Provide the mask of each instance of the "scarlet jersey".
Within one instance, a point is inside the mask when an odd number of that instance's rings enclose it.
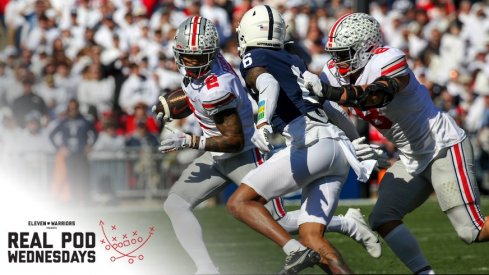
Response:
[[[243,87],[237,75],[221,54],[218,54],[211,70],[211,74],[202,81],[193,79],[187,82],[183,81],[182,87],[189,99],[189,105],[200,125],[203,131],[205,137],[210,137],[221,136],[220,132],[217,128],[212,116],[221,111],[228,109],[235,108],[240,116],[243,128],[245,140],[245,145],[243,150],[253,149],[254,145],[250,142],[255,128],[254,124],[252,106],[246,91]],[[217,152],[212,152],[214,157],[223,158],[229,157],[234,154]]]
[[[417,174],[424,170],[433,159],[437,156],[441,149],[449,147],[462,141],[466,136],[465,132],[457,126],[453,119],[447,114],[442,112],[434,105],[426,88],[419,83],[407,64],[405,54],[397,49],[386,46],[376,50],[370,61],[366,65],[363,72],[358,78],[354,85],[362,85],[371,83],[381,76],[395,77],[409,74],[410,78],[408,85],[398,93],[388,105],[382,108],[374,108],[367,111],[362,111],[357,108],[351,108],[352,113],[367,121],[378,129],[387,139],[395,144],[401,153],[401,160],[410,174]],[[322,81],[336,87],[341,85],[349,84],[349,80],[339,76],[331,59],[321,73]]]

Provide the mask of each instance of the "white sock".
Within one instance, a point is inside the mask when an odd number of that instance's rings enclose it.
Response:
[[[331,232],[335,232],[343,234],[347,236],[352,237],[356,234],[357,230],[357,226],[354,220],[346,218],[343,216],[333,216],[330,221],[326,228],[326,231]]]
[[[296,211],[291,211],[286,213],[286,215],[277,221],[288,233],[292,234],[296,234],[298,231],[298,219],[300,212],[300,210],[294,210]]]
[[[210,273],[217,273],[217,269],[211,259],[203,240],[202,230],[200,225],[193,213],[190,207],[190,204],[176,194],[170,194],[164,204],[164,209],[171,221],[175,233],[180,243],[189,256],[190,256],[196,265],[199,272]]]
[[[286,255],[288,255],[294,252],[306,249],[306,247],[304,246],[298,241],[294,239],[292,239],[288,241],[282,248]]]
[[[391,249],[397,256],[411,271],[411,272],[415,273],[429,265],[428,261],[422,253],[417,241],[408,229],[402,224],[395,228],[390,232],[386,235],[384,239]]]

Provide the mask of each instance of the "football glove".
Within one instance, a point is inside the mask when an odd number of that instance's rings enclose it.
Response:
[[[160,152],[165,153],[181,150],[190,147],[192,143],[192,136],[169,126],[165,126],[165,128],[169,130],[170,134],[162,140],[158,149]]]
[[[157,115],[156,116],[157,121],[158,121],[163,124],[165,121],[168,122],[172,121],[171,117],[170,116],[170,111],[169,106],[165,98],[166,97],[160,96],[159,99],[159,103],[155,105],[152,106],[152,112]],[[157,112],[158,108],[158,104],[161,104],[163,112],[161,111]]]
[[[371,159],[377,160],[377,168],[386,168],[390,166],[390,162],[388,156],[384,152],[378,145],[370,144],[365,144],[365,137],[361,137],[351,141],[355,149],[356,155],[358,160],[362,161],[366,160]]]
[[[269,153],[272,147],[271,146],[269,142],[271,134],[273,133],[272,127],[268,124],[265,124],[265,125],[258,129],[256,129],[251,139],[252,142],[260,151],[263,154]]]
[[[312,73],[308,71],[303,72],[304,85],[308,90],[313,92],[316,96],[322,97],[324,96],[322,90],[322,84],[320,79],[317,75]]]

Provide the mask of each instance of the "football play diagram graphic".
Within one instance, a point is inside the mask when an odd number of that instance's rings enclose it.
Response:
[[[138,252],[150,239],[154,233],[156,227],[154,226],[149,227],[149,231],[147,237],[140,236],[138,230],[132,230],[132,234],[124,233],[119,233],[117,225],[112,225],[106,230],[112,233],[108,234],[106,231],[104,220],[100,220],[99,224],[101,228],[104,238],[100,240],[101,244],[104,245],[105,250],[114,250],[117,254],[109,258],[112,262],[125,257],[129,257],[128,261],[130,264],[134,263],[134,259],[143,260],[145,255],[138,253]]]

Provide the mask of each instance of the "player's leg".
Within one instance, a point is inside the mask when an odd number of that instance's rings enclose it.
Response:
[[[441,208],[448,216],[459,237],[468,244],[489,240],[489,226],[486,218],[481,214],[479,207],[480,197],[475,178],[474,160],[472,148],[469,140],[465,139],[463,142],[455,145],[441,155],[431,166],[431,176],[433,185]]]
[[[286,255],[298,250],[306,250],[306,248],[297,241],[292,238],[272,217],[263,204],[266,201],[271,199],[301,188],[294,178],[298,174],[293,174],[292,169],[291,160],[296,158],[291,158],[291,148],[287,147],[274,155],[263,164],[252,171],[243,179],[243,182],[231,197],[228,203],[228,209],[233,216],[273,241],[282,248]],[[307,153],[305,148],[302,153],[302,162],[304,162]],[[300,170],[307,171],[307,167],[304,167]]]
[[[326,228],[326,232],[334,232],[342,234],[351,238],[363,246],[372,258],[379,258],[382,253],[381,243],[378,236],[372,230],[369,226],[360,210],[361,209],[350,208],[345,215],[337,215],[332,217]],[[287,211],[285,216],[277,221],[285,230],[291,234],[295,234],[298,233],[298,218],[301,210],[296,210],[292,211]]]
[[[319,253],[321,263],[327,266],[330,271],[335,274],[351,274],[352,272],[344,261],[341,255],[334,247],[331,243],[324,238],[324,233],[326,226],[330,221],[337,206],[339,197],[345,176],[329,176],[317,180],[303,188],[303,202],[301,206],[301,212],[298,222],[300,225],[299,233],[301,243]]]
[[[203,240],[202,229],[192,210],[198,204],[211,196],[220,190],[226,185],[227,181],[214,167],[214,162],[210,153],[206,152],[203,155],[196,159],[185,169],[180,177],[170,190],[169,195],[164,204],[164,209],[170,219],[177,238],[184,249],[192,259],[197,267],[197,273],[206,274],[212,274],[219,273],[211,259],[207,249]]]
[[[413,273],[429,272],[431,268],[426,258],[423,254],[416,239],[402,222],[403,217],[421,205],[429,196],[433,190],[429,181],[421,176],[414,177],[407,172],[401,161],[397,161],[393,166],[388,169],[380,184],[379,193],[379,197],[370,216],[370,222],[372,229],[378,232],[396,255]]]
[[[245,176],[252,170],[264,163],[264,159],[258,149],[256,148],[241,153],[238,157],[234,157],[225,161],[219,162],[217,166],[219,170],[229,178],[233,182],[240,184]],[[265,204],[265,208],[269,211],[273,218],[289,233],[295,233],[298,231],[297,218],[295,214],[289,215],[289,213],[285,211],[283,200],[281,197],[275,197]]]

